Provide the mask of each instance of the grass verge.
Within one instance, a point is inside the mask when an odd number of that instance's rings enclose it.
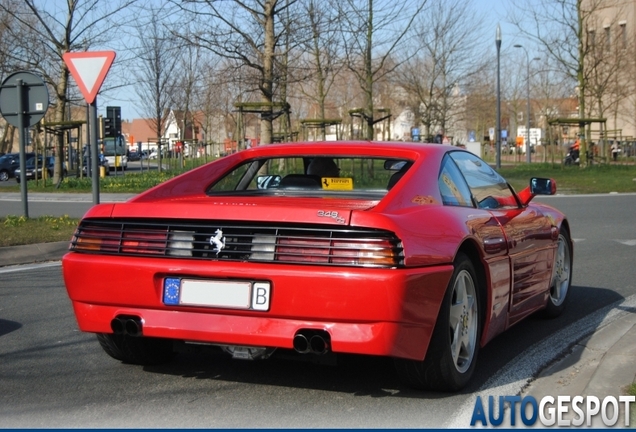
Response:
[[[43,216],[36,218],[26,218],[23,216],[8,216],[3,219],[2,235],[0,238],[0,247],[52,242],[63,241],[70,241],[80,219],[71,218],[68,216],[57,217],[51,216]]]
[[[629,427],[633,428],[636,427],[636,404],[631,403],[630,405],[629,403],[630,409],[630,423]],[[628,386],[627,390],[627,394],[632,396],[636,396],[636,382]]]
[[[503,167],[498,171],[518,192],[527,186],[531,177],[544,177],[553,178],[557,184],[557,193],[572,194],[587,194],[617,192],[621,193],[630,192],[636,192],[636,167],[628,165],[597,165],[582,169],[576,166],[551,165],[552,164],[521,164],[514,167]]]

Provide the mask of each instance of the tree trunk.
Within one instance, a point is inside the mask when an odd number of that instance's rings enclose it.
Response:
[[[275,48],[275,30],[274,26],[275,0],[266,0],[264,7],[265,16],[264,29],[264,33],[265,37],[264,41],[263,64],[263,76],[261,85],[262,93],[262,102],[268,105],[273,111],[273,80]],[[273,122],[271,115],[261,115],[261,131],[260,144],[272,144]]]
[[[64,121],[66,117],[67,91],[69,76],[69,71],[65,64],[61,64],[60,75],[56,89],[56,97],[58,102],[55,108],[54,116],[55,122],[60,123]],[[63,176],[64,146],[64,134],[55,134],[55,160],[53,181],[56,185],[62,180]]]

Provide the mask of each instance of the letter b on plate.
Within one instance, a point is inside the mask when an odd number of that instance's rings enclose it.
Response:
[[[269,310],[270,288],[270,284],[266,282],[254,282],[252,289],[252,310],[267,311]]]

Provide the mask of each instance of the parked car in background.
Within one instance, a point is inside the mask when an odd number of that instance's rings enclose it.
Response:
[[[52,178],[54,174],[55,164],[55,157],[53,156],[42,157],[41,155],[37,155],[37,169],[36,166],[36,157],[32,157],[26,161],[25,174],[27,181],[37,178],[43,178],[43,174],[45,171],[48,178]],[[16,180],[19,184],[21,180],[20,175],[20,168],[16,168],[15,173]],[[66,177],[67,173],[66,165],[64,162],[63,167],[63,176]],[[37,177],[36,174],[36,169],[37,171]]]
[[[19,168],[20,162],[20,153],[9,153],[4,155],[0,156],[0,181],[7,181],[11,178],[15,176],[15,170]],[[36,155],[33,153],[26,153],[27,160]]]
[[[170,360],[180,348],[212,344],[237,359],[266,359],[279,350],[310,356],[341,353],[392,357],[399,377],[411,387],[453,391],[464,388],[474,372],[480,348],[509,327],[540,310],[547,318],[562,314],[570,294],[573,255],[569,221],[558,209],[532,201],[534,196],[556,194],[554,180],[535,177],[518,193],[495,171],[476,155],[454,146],[413,143],[344,141],[335,143],[295,143],[261,146],[241,151],[182,174],[123,203],[107,203],[93,206],[80,222],[63,261],[63,275],[80,330],[95,333],[106,354],[128,364],[156,364]]]
[[[105,174],[109,176],[109,171],[110,167],[109,162],[106,157],[103,156],[105,155],[99,154],[99,166],[105,167]],[[90,163],[88,158],[85,157],[83,161],[82,170],[83,176],[87,176],[88,174],[87,165]]]

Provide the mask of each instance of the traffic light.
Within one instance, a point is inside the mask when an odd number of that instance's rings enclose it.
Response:
[[[111,131],[111,135],[104,135],[107,137],[116,137],[121,135],[121,107],[107,107],[107,118],[110,119]]]
[[[113,130],[112,119],[107,117],[103,117],[102,120],[102,126],[103,130],[102,133],[102,137],[113,137]]]

